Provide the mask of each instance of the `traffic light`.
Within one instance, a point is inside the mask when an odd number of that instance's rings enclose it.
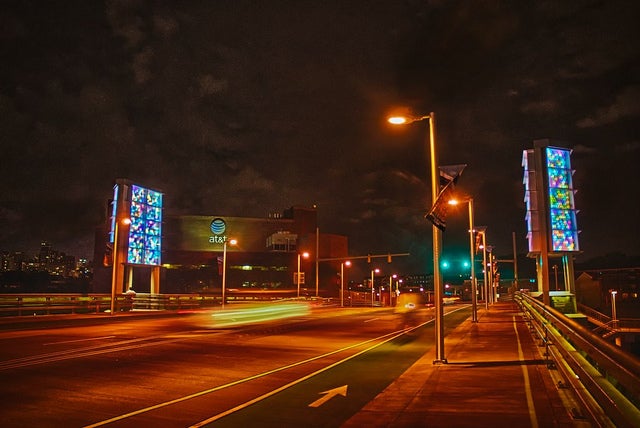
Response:
[[[387,259],[388,264],[389,263],[393,262],[392,261],[392,257],[389,253]]]
[[[372,255],[368,254],[367,259],[367,263],[371,263],[371,256]]]

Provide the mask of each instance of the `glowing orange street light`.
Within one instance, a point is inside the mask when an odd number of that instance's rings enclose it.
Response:
[[[390,276],[389,289],[389,306],[393,306],[393,298],[392,293],[393,295],[393,280],[397,278],[398,276],[397,274],[393,274]],[[396,288],[397,290],[397,286],[396,284]]]
[[[341,263],[341,269],[340,273],[341,283],[341,307],[344,307],[344,268],[345,266],[350,267],[352,262],[348,260]]]
[[[435,348],[436,358],[432,363],[447,363],[444,347],[444,320],[443,297],[444,291],[442,278],[440,270],[440,258],[442,246],[442,237],[441,230],[433,224],[432,231],[433,241],[433,265],[435,312]],[[400,116],[394,116],[387,119],[388,123],[395,125],[404,125],[420,121],[428,121],[429,127],[429,132],[428,145],[430,157],[430,170],[432,197],[432,204],[436,202],[439,192],[439,173],[437,165],[435,113],[432,112],[428,115],[414,117]]]
[[[374,306],[375,287],[374,286],[374,275],[380,272],[380,268],[376,268],[371,270],[371,286],[372,290],[371,293],[372,299],[371,297],[372,307]]]
[[[235,239],[225,239],[223,245],[223,258],[222,281],[222,304],[223,309],[226,301],[226,270],[227,248],[227,244],[234,246],[239,242]]]
[[[309,253],[307,252],[301,253],[303,254],[298,253],[297,260],[297,296],[299,299],[300,295],[301,273],[300,269],[301,261],[301,256],[305,258],[305,259],[309,258]]]
[[[121,252],[119,248],[122,245],[119,238],[120,233],[120,226],[128,227],[131,223],[131,219],[127,217],[116,220],[114,226],[114,236],[112,254],[112,280],[110,310],[110,315],[115,315],[116,311],[116,290],[120,288],[120,292],[122,292],[122,277],[123,267],[120,266],[120,258]],[[125,246],[123,252],[126,260],[127,246]]]
[[[477,288],[475,274],[475,264],[474,260],[475,256],[474,219],[473,198],[469,198],[464,201],[468,203],[469,211],[470,256],[470,261],[471,265],[470,274],[472,301],[472,322],[477,322]],[[449,204],[456,205],[460,203],[460,201],[453,199],[448,201]]]

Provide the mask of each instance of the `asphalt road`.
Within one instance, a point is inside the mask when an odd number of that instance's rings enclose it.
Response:
[[[177,315],[169,317],[135,317],[119,316],[78,323],[41,321],[15,330],[0,330],[0,424],[4,427],[76,427],[99,426],[119,427],[252,426],[338,426],[365,405],[422,355],[433,343],[432,309],[420,310],[420,328],[405,330],[400,318],[388,309],[373,308],[290,310],[261,312],[259,307],[248,312],[236,313],[230,317],[221,312]],[[469,307],[448,307],[461,310],[447,316],[446,328],[452,328],[469,316]],[[288,316],[288,318],[260,321],[265,315]]]

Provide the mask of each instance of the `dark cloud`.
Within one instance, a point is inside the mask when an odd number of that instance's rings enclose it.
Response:
[[[516,231],[522,252],[525,244],[521,155],[538,138],[558,139],[573,147],[583,257],[614,251],[639,253],[635,170],[639,157],[639,6],[629,1],[593,2],[427,1],[191,1],[170,3],[139,1],[5,2],[0,17],[0,47],[5,66],[0,71],[0,137],[3,161],[0,176],[0,249],[33,244],[42,238],[89,249],[95,225],[103,221],[114,180],[122,176],[165,191],[169,212],[262,217],[296,204],[318,205],[321,229],[349,235],[352,253],[412,251],[420,264],[430,251],[430,227],[422,217],[430,200],[426,122],[395,130],[384,125],[384,114],[400,106],[420,114],[436,111],[440,164],[468,163],[459,188],[474,196],[477,222],[489,226],[488,234],[499,250],[510,253],[512,231]],[[444,241],[465,246],[465,214],[456,213]]]

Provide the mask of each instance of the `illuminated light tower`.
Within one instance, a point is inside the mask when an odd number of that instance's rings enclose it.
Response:
[[[571,149],[551,146],[549,140],[534,140],[534,149],[523,150],[522,165],[524,171],[523,180],[525,194],[527,235],[529,250],[529,257],[536,259],[537,280],[542,292],[544,305],[550,305],[549,285],[549,257],[562,257],[564,271],[565,289],[575,294],[573,256],[580,251],[578,239],[579,231],[577,227],[577,212],[574,201],[573,171],[571,167]]]
[[[115,315],[116,307],[116,294],[125,292],[124,288],[126,275],[127,291],[131,288],[133,281],[133,270],[139,266],[151,267],[150,294],[160,294],[160,272],[162,248],[163,193],[133,183],[125,179],[117,179],[115,186],[110,218],[111,226],[108,240],[113,244],[112,261],[112,274],[111,313]]]

